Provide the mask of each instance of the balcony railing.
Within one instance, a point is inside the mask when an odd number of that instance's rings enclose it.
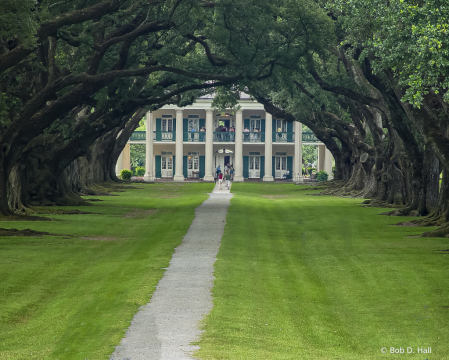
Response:
[[[131,135],[130,139],[128,140],[133,141],[145,141],[146,139],[146,131],[134,131]]]
[[[206,132],[184,132],[183,135],[183,139],[184,141],[193,142],[205,142]]]
[[[213,135],[213,141],[216,142],[234,142],[235,140],[235,132],[214,132]]]
[[[272,136],[272,141],[278,143],[290,143],[295,141],[295,133],[293,132],[274,132]]]
[[[243,142],[248,143],[252,143],[265,142],[265,132],[242,132]],[[272,141],[278,143],[287,143],[295,141],[295,132],[276,132],[272,134]],[[153,131],[153,140],[158,141],[176,141],[175,131]],[[235,132],[213,132],[213,142],[235,142]],[[206,132],[184,132],[184,141],[201,142],[206,142]],[[134,131],[130,138],[130,141],[146,141],[146,131]],[[312,132],[302,132],[302,141],[316,143],[320,142]]]
[[[243,142],[248,143],[253,143],[264,142],[265,140],[265,132],[243,132]]]
[[[320,142],[320,140],[316,138],[316,137],[313,132],[303,132],[302,135],[302,141],[305,142]]]
[[[154,131],[153,134],[153,140],[158,141],[175,141],[176,139],[176,135],[174,131]]]

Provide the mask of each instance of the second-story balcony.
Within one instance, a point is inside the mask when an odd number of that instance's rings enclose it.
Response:
[[[196,132],[184,132],[183,135],[183,140],[186,142],[205,142],[206,138],[206,132],[198,132],[194,131]]]
[[[295,133],[293,132],[276,132],[272,134],[272,142],[275,143],[291,143],[295,141]]]
[[[310,142],[317,143],[321,141],[317,138],[313,132],[303,132],[302,135],[302,141],[305,142]]]
[[[256,143],[265,142],[265,132],[243,132],[243,142],[246,143]]]
[[[242,141],[245,143],[261,143],[265,142],[265,132],[242,132]],[[271,134],[273,143],[294,143],[295,139],[295,132],[276,132]],[[183,132],[183,142],[206,142],[206,132]],[[176,135],[175,131],[153,131],[153,140],[158,141],[176,141]],[[236,132],[213,132],[213,142],[235,142]],[[321,143],[312,132],[302,132],[302,141],[310,143]],[[146,131],[134,131],[129,140],[138,142],[145,141],[146,137]]]
[[[128,140],[133,141],[145,141],[146,139],[146,131],[134,131],[131,135],[130,139]]]
[[[153,134],[153,140],[158,141],[175,141],[176,139],[176,133],[173,131],[154,131]]]
[[[235,132],[214,132],[213,135],[213,141],[216,142],[235,142]]]

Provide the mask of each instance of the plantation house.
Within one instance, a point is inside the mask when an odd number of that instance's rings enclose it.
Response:
[[[215,169],[219,164],[223,170],[225,164],[232,164],[235,170],[234,181],[244,181],[244,179],[263,179],[263,181],[272,181],[276,179],[291,179],[295,182],[302,182],[302,145],[318,145],[318,170],[325,170],[332,179],[332,155],[312,133],[303,133],[301,122],[290,122],[274,118],[264,110],[263,105],[250,99],[248,95],[243,94],[239,102],[240,111],[219,111],[211,108],[212,98],[200,98],[192,105],[182,108],[172,105],[165,106],[157,111],[146,113],[146,132],[134,132],[117,162],[117,174],[122,169],[130,169],[130,144],[146,144],[146,173],[144,179],[149,182],[155,179],[172,179],[176,181],[183,181],[187,178],[197,178],[213,182]]]

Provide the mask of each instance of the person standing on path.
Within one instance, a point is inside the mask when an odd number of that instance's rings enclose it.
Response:
[[[221,191],[222,187],[223,178],[223,174],[221,171],[218,176],[219,188]]]
[[[227,171],[225,177],[227,190],[231,189],[230,188],[230,184],[231,176],[229,172],[230,171]]]

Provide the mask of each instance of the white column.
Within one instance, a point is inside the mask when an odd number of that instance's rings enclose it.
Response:
[[[123,149],[122,152],[120,154],[116,164],[116,176],[119,176],[121,171],[123,168]]]
[[[123,167],[123,169],[131,170],[131,156],[130,147],[130,143],[127,143],[124,148],[122,152],[123,158],[123,163],[122,161]]]
[[[317,172],[323,170],[324,170],[325,154],[325,145],[318,145],[318,162],[316,170]]]
[[[242,110],[238,110],[236,113],[235,134],[235,143],[234,172],[235,170],[234,179],[235,182],[240,182],[244,181],[243,174],[243,117]]]
[[[214,181],[214,172],[213,159],[214,155],[213,148],[213,134],[214,130],[213,117],[213,109],[206,109],[206,132],[205,136],[206,140],[205,149],[205,174],[203,180],[206,181]]]
[[[174,181],[180,181],[178,182],[184,181],[183,168],[183,109],[176,109],[176,148],[175,152],[176,159],[175,170]]]
[[[298,183],[303,181],[302,168],[302,123],[296,121],[294,124],[295,139],[294,160],[294,164],[292,178],[294,183]]]
[[[265,169],[265,173],[262,181],[274,181],[274,177],[272,175],[272,115],[266,112],[265,121],[265,163],[264,165]]]
[[[325,149],[325,153],[324,170],[328,175],[328,180],[332,180],[333,179],[332,164],[332,155],[330,151],[326,148]]]
[[[145,168],[146,172],[144,176],[144,182],[150,182],[154,181],[153,158],[153,115],[149,110],[146,114],[146,149],[145,164]]]

